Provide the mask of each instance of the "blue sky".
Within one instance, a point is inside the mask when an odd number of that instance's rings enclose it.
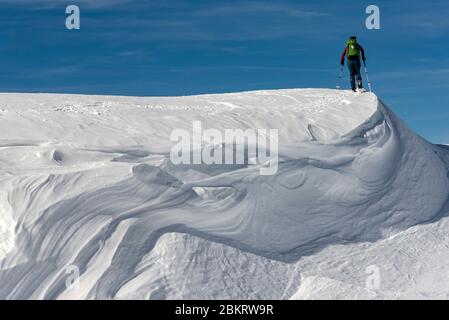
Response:
[[[335,88],[340,55],[348,35],[357,35],[361,44],[365,47],[369,72],[374,91],[417,132],[434,143],[449,143],[449,1],[322,1],[215,1],[189,0],[183,1],[141,0],[0,0],[0,92],[41,92],[134,95],[183,95],[265,89],[315,87]],[[81,9],[81,29],[68,31],[65,27],[65,6],[76,3]],[[381,11],[381,30],[367,30],[365,26],[365,8],[370,4],[377,4]],[[348,85],[346,68],[344,84]]]

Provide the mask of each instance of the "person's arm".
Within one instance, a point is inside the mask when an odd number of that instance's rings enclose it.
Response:
[[[341,64],[343,67],[344,63],[346,54],[347,51],[346,46],[341,56]]]
[[[359,43],[358,46],[361,52],[362,56],[362,60],[365,61],[366,59],[364,49]]]

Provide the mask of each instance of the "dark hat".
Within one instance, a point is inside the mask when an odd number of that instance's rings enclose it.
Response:
[[[356,36],[351,36],[350,39],[356,39]]]

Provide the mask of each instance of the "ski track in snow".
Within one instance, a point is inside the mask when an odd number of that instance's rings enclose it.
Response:
[[[146,98],[36,94],[0,94],[2,136],[0,143],[0,298],[61,299],[217,299],[412,298],[448,298],[449,269],[449,224],[445,216],[449,211],[449,151],[424,140],[412,132],[374,95],[322,89],[295,89],[181,97]],[[279,169],[274,176],[261,176],[256,165],[173,165],[167,157],[173,144],[169,139],[172,130],[182,128],[191,132],[193,120],[200,120],[204,129],[279,129]],[[365,287],[366,269],[370,264],[380,268],[381,286],[375,290]],[[75,265],[80,271],[79,288],[67,288],[67,270]]]

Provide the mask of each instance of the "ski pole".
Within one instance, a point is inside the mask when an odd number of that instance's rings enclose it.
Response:
[[[343,66],[341,66],[339,76],[337,82],[336,88],[339,89],[340,89],[340,85],[343,71]]]
[[[372,92],[371,85],[369,78],[368,72],[365,61],[363,61],[364,65],[365,73],[368,85],[369,91]]]

